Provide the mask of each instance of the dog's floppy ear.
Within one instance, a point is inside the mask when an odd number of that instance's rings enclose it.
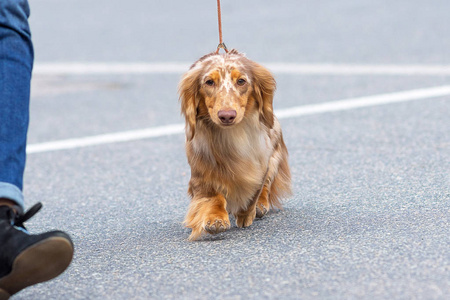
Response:
[[[260,65],[256,63],[252,62],[252,69],[253,85],[255,97],[256,101],[258,102],[261,121],[269,128],[273,128],[274,121],[273,106],[273,98],[276,87],[276,82],[273,76],[267,69]]]
[[[199,103],[199,88],[200,84],[199,79],[201,69],[193,67],[183,76],[179,84],[178,91],[180,96],[181,106],[181,113],[185,116],[186,122],[186,137],[189,142],[194,137],[196,124],[197,110]]]

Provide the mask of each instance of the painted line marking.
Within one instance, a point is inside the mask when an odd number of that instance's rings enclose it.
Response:
[[[286,63],[269,63],[261,63],[274,73],[281,74],[298,74],[321,75],[450,75],[450,65],[367,65],[345,64],[308,64]],[[33,75],[89,75],[148,74],[181,74],[187,71],[192,63],[176,62],[154,63],[132,62],[134,63],[91,63],[63,62],[61,63],[36,63],[33,71]]]
[[[428,99],[438,97],[450,95],[450,85],[436,87],[419,89],[400,92],[353,98],[323,103],[318,104],[306,105],[276,110],[275,113],[278,119],[283,119],[301,116],[318,114],[322,113],[349,110],[366,107],[418,100]],[[149,128],[145,129],[106,134],[86,137],[62,140],[28,145],[27,150],[28,154],[80,148],[97,145],[132,141],[180,134],[184,132],[184,124],[173,124],[169,125]]]
[[[401,102],[426,99],[449,95],[450,95],[450,85],[436,87],[419,89],[407,91],[392,93],[361,97],[341,100],[317,104],[307,105],[294,107],[277,111],[275,113],[279,119],[309,115],[330,112],[347,110],[365,107],[390,104]]]
[[[185,63],[173,63],[169,62],[165,63],[84,63],[69,62],[65,63],[36,63],[33,69],[33,74],[36,75],[106,75],[129,74],[162,74],[166,73],[171,74],[180,74],[187,71],[191,64]]]
[[[62,140],[37,144],[32,144],[27,146],[27,154],[45,152],[69,149],[80,148],[96,145],[125,142],[150,138],[179,134],[184,131],[184,124],[173,124],[169,125],[144,129],[128,131],[92,136]]]
[[[450,66],[440,65],[375,65],[333,64],[299,64],[277,63],[269,63],[265,65],[275,73],[286,74],[331,75],[450,75]]]

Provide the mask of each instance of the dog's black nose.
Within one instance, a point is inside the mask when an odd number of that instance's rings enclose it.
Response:
[[[233,123],[234,119],[236,118],[237,112],[234,110],[221,110],[218,112],[218,116],[222,123],[225,124],[229,124]]]

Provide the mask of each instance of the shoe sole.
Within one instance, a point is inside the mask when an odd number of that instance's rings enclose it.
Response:
[[[73,256],[73,246],[70,241],[62,237],[51,237],[24,250],[21,254],[16,257],[13,264],[12,271],[6,276],[0,279],[0,300],[6,300],[12,295],[29,286],[39,283],[47,281],[61,274],[69,265]]]

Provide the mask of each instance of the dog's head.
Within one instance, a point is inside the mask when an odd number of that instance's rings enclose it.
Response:
[[[241,122],[247,114],[259,113],[261,122],[269,128],[273,128],[273,96],[276,86],[275,80],[269,71],[260,65],[250,60],[235,50],[231,50],[229,53],[223,54],[212,53],[204,56],[192,65],[190,69],[183,77],[179,85],[179,91],[181,102],[181,110],[186,119],[186,134],[188,141],[194,137],[197,121],[202,120],[209,124],[223,128],[230,128]]]

